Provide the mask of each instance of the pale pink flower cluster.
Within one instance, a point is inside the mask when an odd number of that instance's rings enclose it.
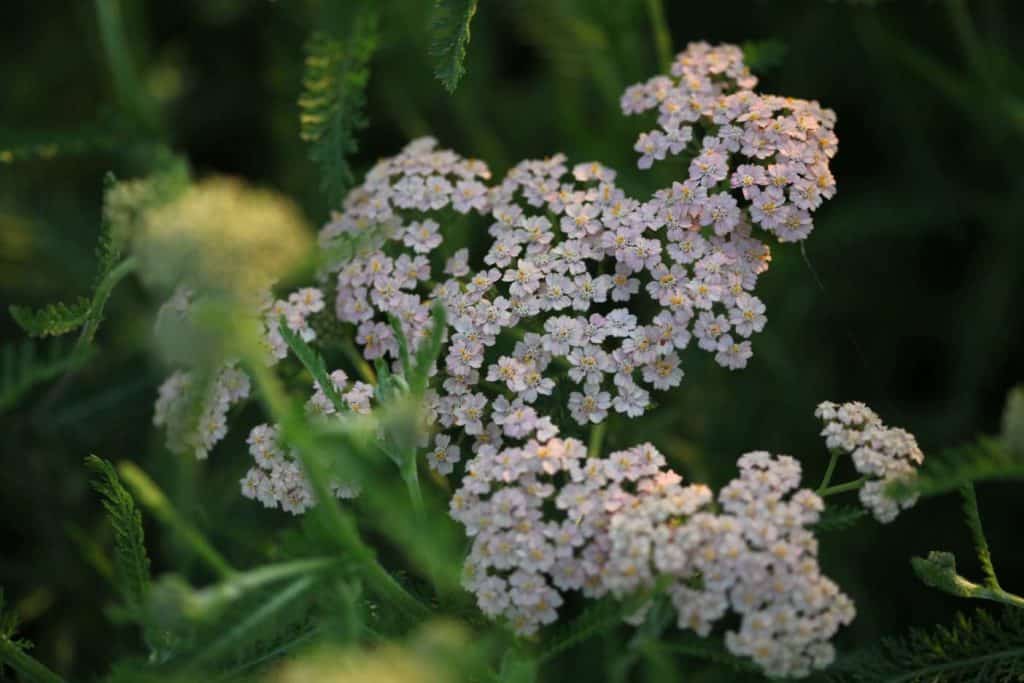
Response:
[[[830,451],[850,455],[856,470],[867,479],[859,491],[861,503],[883,524],[895,519],[901,509],[908,509],[916,503],[918,496],[912,495],[897,499],[887,494],[887,488],[895,481],[913,478],[925,458],[914,436],[903,429],[887,427],[876,413],[862,403],[854,402],[838,405],[831,402],[823,402],[816,408],[815,415],[825,423],[821,433]]]
[[[261,424],[251,430],[247,440],[255,465],[250,468],[240,483],[243,496],[258,501],[268,508],[280,508],[297,516],[315,505],[315,495],[295,453],[281,444],[279,431],[276,426]],[[331,483],[331,490],[338,498],[349,499],[359,494],[354,486],[338,483]]]
[[[606,459],[588,457],[582,444],[572,439],[553,439],[499,451],[487,445],[467,464],[467,473],[451,501],[451,513],[474,540],[466,565],[465,586],[476,595],[480,609],[493,618],[507,619],[519,634],[530,634],[556,620],[566,592],[578,590],[589,598],[612,594],[621,598],[652,589],[659,577],[671,577],[668,591],[678,616],[678,625],[705,636],[730,610],[740,616],[739,628],[726,633],[726,645],[734,654],[752,657],[769,675],[803,676],[830,663],[835,654],[828,640],[855,616],[852,602],[819,570],[816,541],[807,526],[816,522],[824,502],[810,490],[798,490],[801,468],[795,459],[756,451],[739,458],[740,476],[722,489],[717,499],[721,512],[713,511],[713,493],[704,485],[682,486],[680,476],[666,469],[664,457],[649,444],[613,453]]]
[[[627,89],[620,104],[626,115],[657,109],[658,129],[640,134],[636,144],[639,168],[649,168],[654,161],[685,152],[690,158],[688,180],[675,183],[666,195],[672,199],[677,219],[713,228],[716,234],[726,234],[748,220],[784,242],[806,239],[813,227],[811,213],[835,194],[835,183],[828,164],[836,152],[835,114],[812,101],[755,93],[756,80],[744,65],[742,51],[737,46],[692,43],[674,60],[670,76],[658,76]]]
[[[211,450],[227,434],[227,413],[232,406],[248,397],[250,392],[250,380],[246,374],[230,363],[219,371],[203,397],[193,396],[193,378],[190,372],[180,370],[171,374],[160,386],[154,409],[154,425],[165,428],[167,448],[175,453],[190,453],[199,459],[207,458]],[[194,420],[192,401],[201,400],[198,422]]]
[[[260,310],[263,318],[265,333],[264,343],[269,353],[268,362],[273,363],[286,357],[288,352],[288,347],[280,331],[282,317],[288,328],[307,343],[315,340],[316,333],[309,323],[310,316],[323,310],[325,305],[323,292],[319,288],[307,287],[291,293],[286,300],[274,300],[267,294]]]

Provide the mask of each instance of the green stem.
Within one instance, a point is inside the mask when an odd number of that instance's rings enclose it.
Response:
[[[230,578],[237,572],[203,535],[200,531],[187,521],[174,507],[170,501],[148,475],[132,462],[123,462],[118,467],[119,474],[135,495],[137,500],[159,521],[181,537],[197,556],[222,578]]]
[[[0,662],[19,673],[28,683],[64,683],[64,679],[59,676],[37,660],[29,655],[7,638],[0,637]]]
[[[125,38],[125,33],[120,0],[95,0],[96,13],[101,42],[111,73],[115,94],[120,106],[148,128],[156,128],[156,122],[153,108],[143,88],[136,69],[128,53]]]
[[[203,649],[199,655],[191,661],[187,668],[193,669],[206,662],[213,660],[230,651],[242,640],[265,623],[274,618],[277,614],[307,593],[316,584],[313,576],[303,576],[281,591],[272,596],[268,601],[218,639]]]
[[[364,381],[372,385],[376,385],[377,381],[376,375],[371,367],[355,347],[351,339],[345,338],[339,342],[341,350],[354,366]]]
[[[410,449],[403,459],[403,463],[400,469],[401,476],[406,485],[414,510],[418,513],[422,513],[424,506],[423,500],[418,478],[418,470],[415,449]]]
[[[862,478],[834,486],[820,488],[814,492],[823,498],[828,496],[860,489],[867,481],[867,477]]]
[[[588,458],[595,458],[600,456],[604,439],[607,429],[607,419],[591,427],[588,447]]]
[[[93,296],[93,304],[81,333],[73,350],[78,351],[83,347],[91,344],[102,321],[102,313],[111,292],[118,282],[135,271],[138,265],[135,257],[129,257],[123,261],[109,272],[99,284]]]
[[[667,72],[672,64],[672,51],[671,36],[667,26],[663,4],[663,0],[647,0],[646,5],[649,18],[654,36],[656,51],[660,67]]]
[[[409,617],[418,620],[429,616],[429,610],[397,583],[377,561],[373,550],[362,541],[352,519],[342,511],[330,491],[328,476],[317,453],[318,445],[306,426],[301,409],[291,404],[279,380],[264,363],[257,348],[246,349],[247,365],[267,409],[280,425],[283,439],[295,447],[308,475],[318,502],[316,509],[337,541],[340,549],[360,565],[369,589],[391,602]]]
[[[819,491],[826,489],[831,480],[840,455],[838,451],[834,451],[832,454],[822,481],[818,488]]]

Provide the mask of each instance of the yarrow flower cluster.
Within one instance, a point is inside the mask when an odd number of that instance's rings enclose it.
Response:
[[[296,515],[304,512],[315,504],[315,497],[310,484],[295,453],[281,444],[278,427],[262,424],[253,428],[248,437],[249,450],[256,464],[250,468],[241,482],[244,497],[257,500],[268,508],[279,508]],[[358,489],[352,486],[333,482],[330,489],[338,498],[349,499],[358,495]]]
[[[521,635],[535,632],[540,625],[554,622],[565,593],[579,589],[586,597],[625,596],[654,587],[657,577],[671,577],[668,593],[678,614],[678,626],[704,635],[731,610],[740,616],[740,627],[726,634],[726,645],[734,654],[751,657],[771,675],[803,676],[830,663],[835,655],[828,640],[855,616],[852,602],[819,570],[816,541],[807,526],[816,522],[824,502],[809,490],[798,490],[801,468],[795,459],[756,451],[739,459],[740,477],[723,488],[717,499],[722,512],[712,512],[714,496],[705,485],[682,485],[680,477],[665,468],[665,458],[649,443],[589,460],[581,442],[557,439],[499,451],[487,445],[467,465],[467,474],[451,502],[452,515],[463,524],[474,542],[466,563],[465,586],[476,594],[480,609],[492,617],[505,617]]]
[[[176,371],[165,380],[159,388],[153,419],[154,425],[165,428],[168,449],[177,453],[192,453],[197,459],[206,459],[212,449],[227,433],[227,413],[232,406],[247,398],[250,393],[250,381],[247,375],[235,366],[229,364],[220,371],[204,395],[197,397],[194,392],[193,375],[186,371]],[[196,399],[200,402],[197,421],[193,412]]]
[[[828,164],[837,151],[834,113],[815,102],[755,93],[757,81],[744,64],[742,51],[737,46],[691,43],[676,59],[671,68],[671,77],[661,75],[627,89],[620,103],[625,114],[636,114],[657,108],[659,129],[640,134],[635,146],[639,168],[649,168],[655,160],[687,152],[691,157],[688,180],[674,184],[669,194],[678,210],[701,226],[712,226],[716,234],[727,234],[746,219],[785,242],[802,240],[812,231],[812,212],[835,194],[835,183]]]
[[[812,231],[811,213],[836,192],[828,161],[836,154],[835,115],[814,102],[759,94],[738,48],[694,43],[678,56],[670,73],[630,87],[621,100],[626,115],[657,109],[658,129],[641,134],[636,144],[641,170],[670,155],[687,155],[687,177],[644,198],[629,197],[616,183],[616,172],[594,161],[571,166],[564,155],[520,162],[496,182],[485,164],[439,148],[434,138],[415,139],[396,156],[379,161],[318,236],[330,263],[316,284],[275,299],[267,294],[259,308],[271,365],[289,354],[280,323],[309,344],[321,330],[347,326],[364,362],[402,372],[401,356],[436,336],[431,310],[439,301],[446,313],[440,359],[422,396],[428,423],[420,444],[428,466],[441,476],[462,474],[449,508],[473,540],[464,581],[487,616],[506,619],[522,635],[555,621],[566,592],[623,597],[648,591],[665,578],[680,627],[705,635],[731,611],[739,624],[726,633],[727,648],[758,663],[770,675],[802,676],[832,661],[831,636],[854,617],[852,603],[819,571],[816,542],[809,529],[824,506],[817,494],[799,489],[800,465],[790,457],[751,452],[739,460],[740,476],[715,495],[705,485],[685,485],[649,443],[591,459],[580,440],[558,437],[561,428],[551,418],[565,408],[578,427],[602,423],[613,413],[638,418],[652,405],[651,392],[673,389],[684,379],[681,354],[692,343],[730,371],[744,368],[752,356],[751,337],[766,326],[766,306],[754,293],[772,258],[768,241],[799,242]],[[298,515],[314,503],[308,480],[272,425],[258,425],[247,439],[255,464],[240,482],[245,496]],[[189,375],[176,372],[161,389],[156,421],[168,427],[168,440],[204,456],[223,435],[226,408],[249,393],[246,375],[228,366],[198,436],[181,437],[173,417]],[[894,437],[879,438],[873,423],[856,445],[866,474],[888,481],[898,468],[863,449],[896,448]],[[375,388],[337,370],[329,377],[349,412],[370,413]],[[316,384],[306,410],[325,419],[336,419],[340,407]],[[486,236],[458,249],[451,234],[477,222]],[[881,517],[880,483],[868,482],[861,497]],[[356,495],[354,487],[336,483],[339,498]]]
[[[903,429],[887,427],[876,413],[862,403],[854,402],[838,405],[831,402],[823,402],[816,408],[815,415],[825,423],[821,433],[831,451],[850,455],[856,470],[867,479],[859,492],[861,502],[883,524],[895,519],[901,509],[908,509],[916,503],[918,496],[912,495],[898,499],[886,494],[886,488],[895,481],[914,478],[917,469],[923,462],[924,456],[914,436]]]

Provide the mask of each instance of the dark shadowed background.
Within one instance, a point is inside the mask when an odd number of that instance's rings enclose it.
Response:
[[[719,42],[769,41],[760,89],[819,101],[838,112],[837,196],[816,213],[817,228],[804,247],[777,247],[759,294],[768,306],[769,325],[754,341],[755,356],[746,371],[730,373],[695,351],[683,355],[688,377],[640,425],[619,423],[608,435],[608,447],[631,445],[642,432],[664,449],[687,478],[720,483],[733,475],[736,456],[754,448],[795,454],[815,484],[827,460],[811,411],[819,400],[864,400],[889,423],[914,431],[927,454],[996,430],[1006,392],[1024,378],[1024,229],[1024,61],[1024,5],[1012,0],[855,2],[740,0],[729,2],[665,2],[674,50],[696,40]],[[39,304],[87,292],[93,273],[103,174],[110,169],[125,179],[142,170],[133,140],[154,132],[190,161],[195,175],[231,174],[280,191],[300,202],[311,225],[322,224],[330,211],[300,136],[297,109],[305,42],[318,15],[314,2],[223,0],[123,3],[131,55],[155,109],[128,126],[118,109],[92,2],[2,2],[0,17],[0,303]],[[97,359],[70,381],[41,388],[0,418],[0,582],[21,615],[38,657],[59,671],[82,677],[103,672],[112,657],[136,645],[134,633],[111,624],[102,611],[113,597],[93,558],[109,535],[81,463],[86,454],[138,461],[176,495],[189,516],[237,555],[291,520],[240,499],[236,482],[248,465],[237,429],[207,463],[183,462],[166,452],[151,425],[153,396],[164,371],[147,351],[154,301],[130,281],[110,301]],[[644,0],[482,0],[473,28],[466,77],[452,96],[433,77],[425,29],[429,1],[381,2],[382,47],[373,59],[365,129],[354,165],[360,172],[413,137],[430,133],[460,153],[485,159],[498,175],[519,159],[565,152],[573,161],[599,160],[620,170],[623,185],[639,194],[662,186],[672,169],[639,174],[632,146],[641,124],[618,113],[618,96],[625,87],[659,71]],[[859,619],[837,641],[850,649],[950,616],[961,605],[916,581],[907,559],[938,547],[971,554],[955,496],[927,500],[887,527],[863,520],[853,531],[821,537],[824,567],[857,602]],[[978,491],[997,565],[1008,590],[1024,591],[1024,556],[1018,539],[1024,504],[1013,484],[982,484]],[[5,159],[3,149],[56,139],[82,129],[95,130],[95,145],[55,146],[55,158]],[[176,551],[148,527],[158,570]],[[0,338],[6,344],[22,336],[4,310],[0,315]],[[583,674],[589,664],[568,658],[566,666]]]

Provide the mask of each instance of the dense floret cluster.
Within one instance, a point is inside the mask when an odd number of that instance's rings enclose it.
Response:
[[[668,592],[678,615],[678,626],[704,635],[731,610],[740,616],[740,628],[726,633],[726,645],[735,654],[751,657],[771,675],[802,676],[833,661],[834,652],[828,640],[855,616],[851,601],[819,571],[816,539],[806,527],[816,522],[824,502],[810,490],[798,490],[801,468],[795,459],[756,451],[739,459],[740,476],[722,489],[716,498],[704,485],[682,485],[680,477],[665,468],[665,458],[649,443],[589,460],[581,442],[557,439],[499,451],[486,446],[467,465],[467,474],[451,502],[452,515],[463,524],[474,542],[466,564],[465,586],[476,594],[479,606],[489,616],[506,618],[521,635],[556,620],[566,592],[580,590],[586,597],[626,597],[654,587],[657,577],[671,577]]]
[[[902,429],[887,427],[876,413],[862,403],[855,402],[838,405],[831,402],[823,402],[816,408],[815,415],[824,422],[822,434],[830,451],[850,455],[855,468],[866,480],[859,493],[862,504],[871,511],[878,521],[886,523],[895,519],[901,509],[907,509],[916,503],[917,495],[897,498],[887,494],[887,488],[895,481],[915,477],[917,468],[923,463],[924,456],[913,435]]]
[[[731,371],[744,368],[752,356],[751,337],[766,325],[766,306],[753,292],[772,259],[768,241],[804,240],[812,230],[811,213],[836,192],[828,164],[836,151],[835,114],[813,102],[757,94],[739,48],[698,43],[679,55],[670,73],[630,87],[621,100],[627,115],[657,109],[658,129],[641,134],[636,146],[641,170],[670,155],[687,155],[689,175],[645,199],[630,197],[616,184],[616,171],[594,162],[571,165],[563,155],[520,162],[496,182],[485,164],[439,148],[433,138],[420,138],[375,166],[319,234],[327,263],[317,284],[276,299],[266,295],[255,315],[262,317],[269,364],[289,355],[280,322],[308,344],[318,341],[317,318],[346,329],[366,364],[401,372],[402,341],[413,351],[433,336],[431,309],[439,301],[447,312],[441,354],[423,398],[430,436],[422,436],[427,465],[441,476],[462,474],[449,509],[473,540],[464,582],[486,615],[507,620],[522,635],[556,620],[566,592],[577,591],[588,597],[642,595],[667,579],[679,626],[705,635],[730,611],[739,617],[725,641],[732,653],[750,657],[771,675],[801,676],[832,661],[831,636],[854,617],[852,604],[818,568],[816,541],[809,530],[824,505],[816,494],[799,488],[800,466],[793,458],[758,452],[740,458],[740,476],[716,495],[704,485],[685,485],[649,443],[596,458],[575,438],[559,438],[559,430],[603,423],[611,413],[638,418],[652,405],[651,392],[676,388],[684,376],[681,353],[693,343]],[[183,417],[189,374],[178,371],[161,387],[156,422],[167,427],[169,447],[204,457],[225,432],[227,409],[248,394],[248,378],[231,365],[217,377],[197,429]],[[241,481],[244,496],[298,515],[315,503],[308,481],[274,426],[258,425],[247,438],[255,464]],[[859,470],[883,482],[900,473],[891,460],[898,439],[879,424],[842,423],[861,440],[846,439]],[[330,375],[335,391],[352,413],[369,413],[376,389],[337,370]],[[306,410],[329,420],[340,408],[315,384]],[[884,519],[879,483],[870,482],[861,496]],[[335,484],[338,497],[356,496],[356,486]],[[564,407],[575,426],[555,424]],[[474,221],[482,227],[478,236],[464,233]],[[171,307],[187,310],[187,294]]]

